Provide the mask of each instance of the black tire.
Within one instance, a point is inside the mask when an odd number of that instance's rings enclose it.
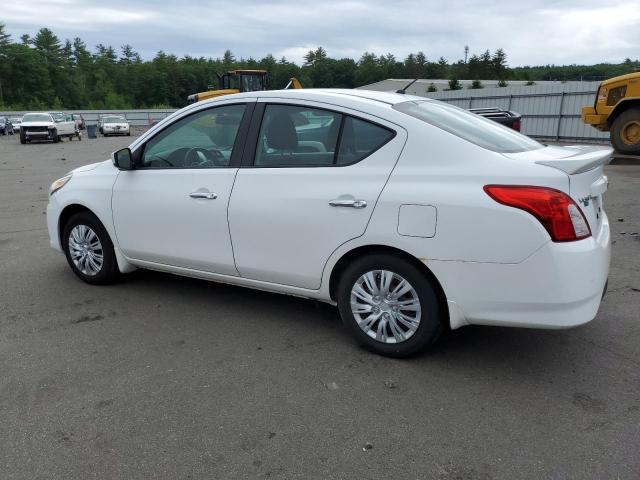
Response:
[[[62,247],[68,262],[74,273],[82,280],[87,283],[97,285],[104,285],[112,283],[116,281],[120,274],[115,256],[113,244],[106,229],[95,215],[89,212],[81,212],[72,216],[63,228],[62,241]],[[97,236],[102,246],[103,263],[101,269],[93,275],[86,274],[76,265],[72,259],[70,250],[69,241],[73,228],[79,225],[83,225],[89,227]]]
[[[26,138],[24,134],[22,132],[20,135],[20,143],[22,144],[26,144]]]
[[[358,258],[344,270],[339,281],[337,292],[337,298],[338,308],[343,322],[348,330],[357,342],[369,350],[382,355],[400,358],[410,356],[431,346],[437,339],[443,330],[442,310],[436,288],[422,271],[410,262],[394,255],[384,254],[375,254]],[[361,329],[351,309],[351,291],[357,280],[366,273],[375,270],[385,270],[395,273],[407,281],[413,288],[420,302],[421,316],[417,330],[407,339],[397,343],[385,343],[371,337]]]
[[[54,143],[58,143],[60,139],[60,138],[57,133],[57,130],[53,130],[51,137],[53,142]]]
[[[610,136],[613,147],[619,153],[633,155],[640,155],[640,137],[635,137],[633,143],[629,143],[629,139],[627,137],[625,142],[625,135],[623,130],[628,129],[630,123],[636,124],[636,129],[640,127],[640,108],[631,108],[621,113],[613,122],[610,132]]]

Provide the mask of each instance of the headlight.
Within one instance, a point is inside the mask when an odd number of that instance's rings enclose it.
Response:
[[[73,174],[68,174],[63,177],[56,180],[51,184],[50,191],[50,195],[52,195],[66,185],[71,178]]]
[[[50,129],[54,129],[56,128],[55,125],[50,125],[46,128]]]

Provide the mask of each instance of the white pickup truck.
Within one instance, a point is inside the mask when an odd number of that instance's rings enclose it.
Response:
[[[67,137],[71,140],[74,136],[81,140],[81,135],[71,114],[57,113],[28,113],[23,116],[20,132],[20,140],[22,144],[35,140],[51,140],[56,143]]]

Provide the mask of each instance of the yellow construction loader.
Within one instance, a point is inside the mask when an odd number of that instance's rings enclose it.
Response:
[[[207,91],[190,95],[187,98],[188,103],[192,103],[225,95],[243,92],[260,91],[267,90],[267,78],[268,72],[265,70],[231,70],[222,75],[218,75],[219,86],[209,86]],[[295,78],[291,78],[285,89],[291,88],[296,89],[302,88],[301,83]]]
[[[640,71],[605,80],[600,84],[593,107],[588,105],[582,108],[581,116],[584,123],[588,124],[603,132],[609,131],[612,145],[618,153],[634,155],[640,155]]]

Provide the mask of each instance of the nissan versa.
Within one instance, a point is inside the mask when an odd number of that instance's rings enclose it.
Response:
[[[501,125],[445,103],[407,95],[356,90],[292,90],[235,94],[191,105],[163,120],[110,160],[76,169],[52,184],[47,214],[51,246],[64,252],[72,270],[85,282],[104,285],[139,267],[321,300],[337,305],[345,326],[361,344],[382,355],[407,356],[432,344],[444,329],[473,324],[566,329],[594,319],[606,286],[610,257],[610,231],[602,200],[608,182],[602,171],[612,151],[604,147],[548,147]]]

